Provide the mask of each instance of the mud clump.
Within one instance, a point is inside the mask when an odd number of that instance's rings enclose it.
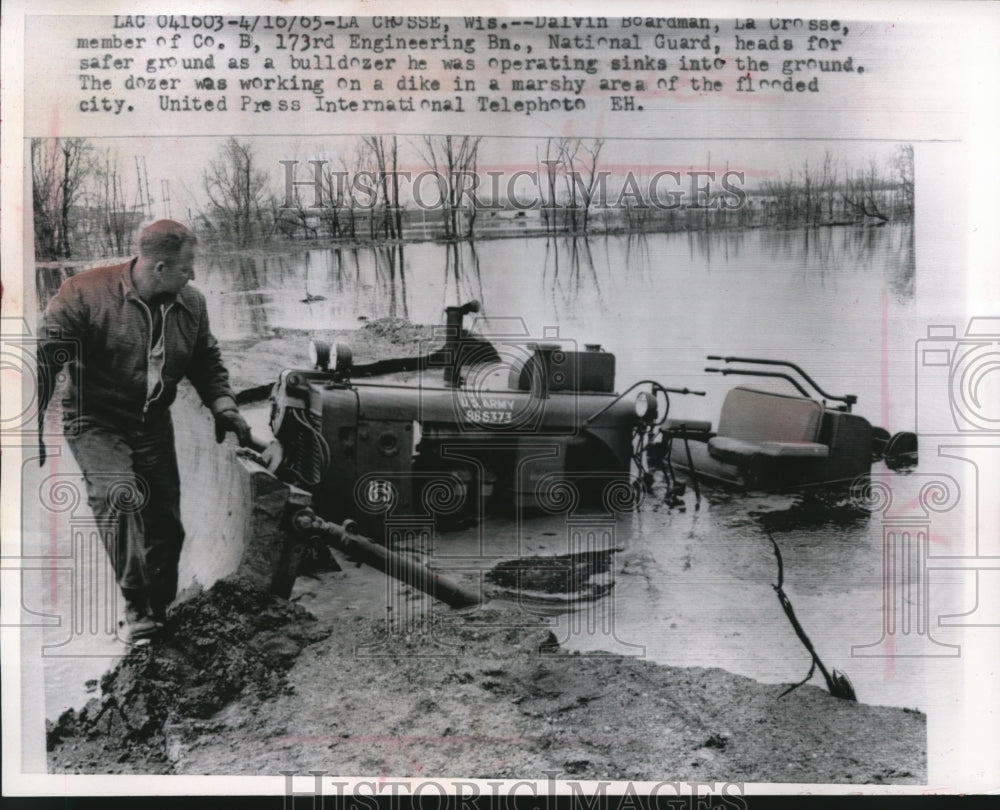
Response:
[[[394,345],[416,345],[427,342],[426,350],[432,349],[431,341],[435,347],[442,341],[433,337],[433,328],[426,326],[416,325],[403,318],[386,317],[367,322],[364,326],[365,333],[385,340]]]
[[[135,648],[101,680],[101,697],[91,699],[81,711],[69,710],[47,726],[49,769],[56,772],[171,773],[171,736],[210,727],[210,718],[235,700],[263,701],[289,690],[285,674],[304,647],[329,635],[304,608],[238,582],[221,581],[212,588],[178,605],[160,633],[148,646]]]
[[[547,596],[582,599],[596,599],[606,594],[611,589],[611,581],[601,581],[607,577],[613,563],[614,550],[545,557],[527,557],[501,562],[486,574],[487,581],[515,595],[528,595],[543,599]]]

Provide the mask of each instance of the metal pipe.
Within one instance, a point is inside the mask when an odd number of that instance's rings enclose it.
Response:
[[[417,588],[452,607],[459,608],[477,605],[482,601],[481,595],[472,593],[420,563],[393,551],[349,530],[347,526],[323,520],[307,507],[296,514],[293,519],[294,529],[306,533],[319,533],[335,548],[355,559],[359,560]]]
[[[799,382],[789,375],[781,372],[769,372],[753,370],[735,369],[728,368],[720,369],[712,367],[707,367],[704,371],[712,373],[719,373],[724,376],[733,375],[741,375],[784,379],[790,383],[806,398],[812,399],[810,394]]]
[[[811,376],[796,364],[788,361],[781,361],[769,359],[708,355],[707,360],[720,360],[726,363],[733,362],[740,362],[787,367],[793,369],[799,374],[823,397],[827,399],[846,403],[849,412],[851,406],[857,403],[857,396],[851,394],[840,396],[829,394],[816,383]]]

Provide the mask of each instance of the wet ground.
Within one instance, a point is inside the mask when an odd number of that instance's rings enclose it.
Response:
[[[844,784],[923,783],[926,779],[926,720],[921,713],[838,700],[811,685],[780,698],[781,690],[719,669],[661,666],[637,656],[571,653],[560,647],[558,633],[547,618],[501,598],[465,611],[448,611],[368,568],[355,568],[343,559],[344,570],[300,579],[291,605],[219,585],[173,615],[162,639],[130,655],[102,684],[102,694],[79,713],[67,713],[49,729],[50,769],[70,773],[267,774],[290,770],[392,777],[541,778],[551,774],[580,779],[688,779]],[[366,616],[366,605],[380,603],[382,617]],[[553,580],[531,581],[545,595]]]
[[[185,605],[173,633],[196,638],[125,659],[114,678],[102,675],[121,658],[49,659],[46,672],[47,714],[53,722],[69,707],[87,709],[64,716],[49,735],[51,768],[83,772],[275,773],[283,767],[401,775],[539,776],[550,766],[567,774],[617,778],[693,777],[806,782],[893,782],[926,780],[927,725],[923,714],[946,704],[951,675],[947,659],[870,657],[885,647],[883,520],[841,493],[818,496],[756,496],[689,490],[672,501],[660,476],[635,509],[612,515],[584,510],[568,515],[493,515],[477,525],[437,534],[423,557],[434,568],[487,597],[481,608],[454,612],[373,570],[338,556],[342,570],[299,577],[292,602],[310,613],[308,639],[287,618],[248,631],[236,604],[209,595],[208,623]],[[151,666],[160,667],[165,649],[183,650],[165,656],[205,688],[205,706],[159,704],[137,720],[131,708],[119,728],[143,743],[127,752],[113,746],[108,702],[134,706]],[[776,598],[777,565],[769,534],[782,550],[785,591],[822,661],[850,677],[860,704],[830,698],[818,673],[808,685],[779,700],[783,687],[806,677],[811,661]],[[232,671],[198,667],[197,645],[214,648],[227,633],[238,643],[269,664],[256,670],[236,655]],[[245,365],[288,355],[281,346],[271,344],[243,355]],[[929,582],[941,606],[959,592],[952,582],[940,578]],[[897,499],[917,498],[919,480],[896,477]],[[167,679],[161,694],[190,691],[190,678]],[[122,655],[125,647],[105,640],[96,656]],[[215,676],[233,681],[233,691],[220,699]],[[920,609],[926,597],[909,591],[904,597]],[[266,413],[249,411],[258,428]]]
[[[924,667],[885,667],[885,659],[859,659],[841,647],[880,638],[881,563],[868,542],[871,517],[848,502],[707,495],[698,507],[690,491],[682,508],[663,506],[660,479],[635,513],[619,520],[599,548],[571,548],[565,518],[491,519],[483,525],[439,534],[426,560],[438,570],[486,597],[483,606],[457,611],[334,552],[340,571],[312,570],[300,576],[289,604],[219,586],[176,609],[164,638],[124,659],[83,711],[65,715],[49,729],[50,765],[55,771],[142,773],[268,773],[290,768],[402,776],[538,777],[553,769],[571,777],[624,779],[695,778],[785,782],[920,783],[926,779],[926,719],[918,710],[928,689]],[[775,598],[776,562],[766,531],[779,543],[785,563],[785,587],[823,662],[848,674],[861,703],[831,698],[820,676],[783,698],[780,693],[807,674],[810,660]],[[582,515],[573,524],[610,527],[600,514]]]

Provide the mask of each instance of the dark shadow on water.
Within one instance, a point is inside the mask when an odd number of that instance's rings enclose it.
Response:
[[[823,527],[848,529],[862,526],[870,519],[870,513],[855,502],[847,488],[829,488],[795,495],[791,503],[775,509],[758,509],[749,511],[748,515],[766,532],[788,532],[801,529],[814,530]]]

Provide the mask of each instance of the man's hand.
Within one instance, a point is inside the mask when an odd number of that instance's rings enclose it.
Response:
[[[283,461],[283,448],[280,442],[275,440],[266,447],[261,454],[264,465],[268,471],[274,474]]]
[[[222,443],[227,432],[232,432],[236,434],[240,447],[252,446],[250,427],[237,409],[227,409],[215,414],[215,433],[217,443]]]

